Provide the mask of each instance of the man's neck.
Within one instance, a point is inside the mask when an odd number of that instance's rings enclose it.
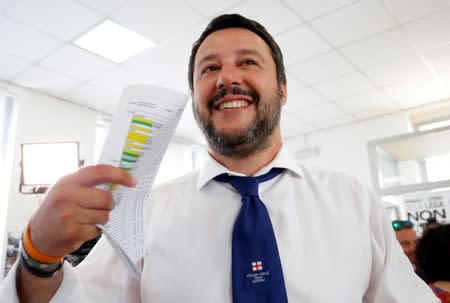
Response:
[[[281,140],[276,140],[267,148],[244,158],[233,158],[224,156],[219,154],[215,152],[211,149],[209,151],[210,155],[217,161],[230,170],[236,172],[241,173],[247,176],[252,176],[273,160],[279,151],[282,145]]]

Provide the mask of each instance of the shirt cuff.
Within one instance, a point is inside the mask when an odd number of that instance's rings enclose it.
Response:
[[[68,262],[64,262],[63,268],[64,276],[60,286],[55,294],[49,303],[56,303],[63,302],[68,303],[75,302],[73,303],[85,302],[84,292],[80,282],[79,281],[72,266]],[[19,261],[18,259],[13,266],[8,274],[3,281],[0,286],[0,298],[8,298],[8,302],[15,303],[20,303],[17,292],[16,283],[16,278]]]

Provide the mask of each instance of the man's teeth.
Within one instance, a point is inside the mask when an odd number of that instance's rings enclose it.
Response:
[[[248,105],[249,104],[245,101],[234,101],[230,102],[225,102],[221,104],[220,103],[219,109],[237,108],[244,107]]]

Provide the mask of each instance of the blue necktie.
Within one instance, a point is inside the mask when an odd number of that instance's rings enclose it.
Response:
[[[267,209],[259,197],[258,190],[258,183],[270,180],[285,170],[281,168],[273,168],[267,173],[257,177],[249,177],[231,176],[227,174],[222,174],[214,178],[216,181],[228,182],[241,194],[243,203],[234,225],[232,240],[232,273],[233,303],[288,303],[281,263],[274,232]]]

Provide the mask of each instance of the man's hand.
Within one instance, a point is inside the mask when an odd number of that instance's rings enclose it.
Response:
[[[29,224],[31,241],[35,247],[42,253],[49,256],[64,256],[80,247],[84,242],[97,236],[101,231],[94,224],[107,224],[109,213],[114,207],[114,202],[110,193],[96,188],[96,185],[104,183],[113,183],[133,187],[135,182],[132,176],[127,172],[119,168],[108,165],[98,165],[83,168],[62,178],[50,188],[42,204],[32,219]]]
[[[110,193],[94,187],[102,183],[113,183],[128,186],[135,186],[135,181],[131,175],[119,168],[107,164],[83,168],[72,174],[65,176],[53,185],[45,197],[43,203],[29,223],[31,242],[36,249],[47,256],[64,256],[78,248],[86,241],[93,238],[101,232],[94,224],[104,224],[108,221],[109,213],[114,207],[114,203]],[[20,302],[28,303],[33,302],[48,302],[55,294],[63,278],[63,271],[61,270],[52,277],[48,278],[41,278],[33,275],[20,265],[16,277],[17,291]]]

